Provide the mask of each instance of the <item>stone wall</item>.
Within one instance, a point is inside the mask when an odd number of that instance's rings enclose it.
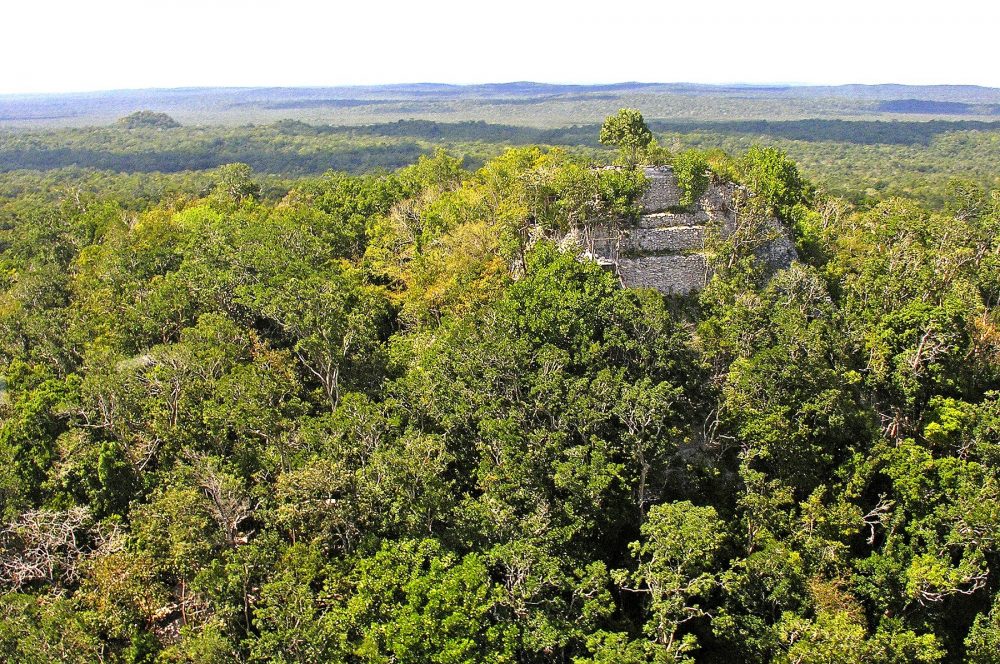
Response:
[[[680,207],[681,191],[670,167],[646,167],[645,173],[651,185],[640,201],[642,216],[634,223],[617,220],[595,226],[584,234],[570,233],[563,241],[576,244],[583,248],[585,256],[615,271],[625,286],[654,288],[666,294],[688,294],[702,289],[710,275],[704,251],[708,226],[715,226],[724,235],[732,231],[736,223],[734,199],[740,192],[734,184],[712,184],[697,202],[687,210]],[[773,269],[787,268],[796,257],[794,246],[785,228],[775,219],[771,219],[768,234],[775,238],[763,246],[758,255]]]
[[[648,167],[643,170],[651,185],[639,202],[644,212],[649,213],[660,212],[679,205],[681,192],[676,179],[671,168],[666,166],[659,167]]]
[[[618,275],[626,286],[640,288],[644,287],[653,288],[665,294],[686,295],[699,290],[707,283],[708,267],[705,257],[700,254],[678,254],[676,255],[655,255],[630,258],[619,258],[615,265]]]

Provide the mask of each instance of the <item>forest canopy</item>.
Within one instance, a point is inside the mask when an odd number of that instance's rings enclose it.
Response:
[[[9,662],[151,662],[996,662],[1000,630],[1000,194],[973,178],[952,181],[934,209],[898,196],[858,205],[818,190],[780,148],[757,145],[740,154],[659,145],[632,122],[638,141],[623,141],[625,166],[598,168],[586,154],[532,145],[506,148],[477,168],[439,149],[395,170],[273,178],[239,162],[179,177],[69,173],[6,179],[0,209],[0,651]],[[635,162],[671,163],[694,207],[710,182],[753,193],[747,213],[777,216],[794,239],[801,260],[774,274],[735,239],[711,246],[712,277],[701,292],[683,297],[623,287],[616,275],[558,241],[566,231],[612,217],[631,219],[647,182]]]
[[[257,173],[287,177],[318,176],[330,169],[364,175],[378,168],[397,170],[440,148],[462,158],[464,167],[474,170],[510,147],[533,145],[556,146],[599,161],[608,157],[600,142],[601,124],[577,123],[545,128],[478,121],[455,121],[445,113],[440,120],[411,119],[355,125],[333,125],[287,118],[268,124],[230,126],[190,125],[165,129],[173,120],[148,118],[149,112],[136,112],[108,126],[39,130],[0,131],[0,183],[25,176],[21,171],[41,171],[37,177],[69,169],[85,169],[120,174],[197,172],[236,162],[249,164]],[[755,145],[779,148],[795,160],[801,172],[819,189],[861,205],[872,205],[897,195],[914,199],[937,211],[946,204],[951,179],[972,180],[988,190],[1000,187],[1000,122],[969,120],[900,121],[823,119],[789,120],[679,120],[651,119],[642,121],[650,133],[645,158],[658,164],[657,149],[674,154],[692,149],[740,154]]]

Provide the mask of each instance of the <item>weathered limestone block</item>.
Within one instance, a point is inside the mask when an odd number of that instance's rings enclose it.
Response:
[[[710,185],[698,202],[698,206],[710,217],[729,216],[735,213],[735,201],[740,196],[745,195],[744,191],[736,185],[728,183]]]
[[[651,181],[648,189],[638,202],[645,213],[661,212],[679,205],[681,193],[671,167],[647,167],[643,169],[645,176]]]
[[[591,251],[596,255],[607,257],[610,259],[625,250],[623,242],[625,240],[624,236],[620,238],[612,235],[594,235],[588,246],[583,247],[587,250]]]
[[[668,251],[678,251],[698,249],[704,249],[705,231],[704,226],[669,226],[656,228],[632,228],[627,232],[626,239],[623,243],[622,250],[628,253],[652,253]]]
[[[776,238],[764,246],[756,255],[761,260],[773,270],[787,269],[797,258],[797,253],[793,242],[776,221],[775,224]]]
[[[630,287],[640,287],[653,288],[665,294],[674,294],[685,295],[701,289],[705,285],[708,271],[706,259],[700,254],[679,254],[659,256],[645,256],[633,258],[620,258],[617,262],[617,271],[623,283]]]
[[[760,231],[761,239],[765,241],[755,252],[757,259],[763,262],[772,272],[789,267],[798,257],[794,244],[787,229],[779,220],[772,218],[765,221]],[[723,238],[728,238],[736,229],[738,221],[735,215],[719,217],[719,229]]]
[[[598,224],[588,229],[571,229],[560,241],[560,248],[567,249],[573,247],[593,256],[610,257],[616,255],[626,234],[618,225],[609,223],[607,224]]]

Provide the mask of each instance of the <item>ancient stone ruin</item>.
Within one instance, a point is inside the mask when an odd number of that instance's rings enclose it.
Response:
[[[725,183],[712,183],[701,197],[692,205],[685,208],[680,205],[682,193],[671,168],[663,166],[643,169],[651,185],[640,201],[642,213],[637,221],[615,220],[570,232],[562,242],[580,246],[583,258],[590,258],[616,272],[625,286],[654,288],[665,294],[688,294],[702,289],[711,275],[706,253],[706,237],[713,232],[726,239],[737,227],[739,218],[736,211],[738,195],[746,193],[736,185]],[[796,257],[794,246],[784,226],[777,219],[768,219],[756,254],[773,270],[787,268]]]

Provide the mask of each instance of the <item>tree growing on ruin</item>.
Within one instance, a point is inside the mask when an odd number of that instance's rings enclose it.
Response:
[[[653,136],[640,111],[633,109],[623,108],[605,120],[600,131],[599,139],[601,144],[619,147],[621,162],[630,167],[634,167],[652,140]]]

